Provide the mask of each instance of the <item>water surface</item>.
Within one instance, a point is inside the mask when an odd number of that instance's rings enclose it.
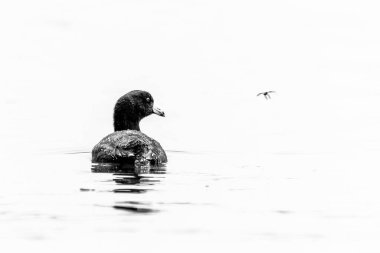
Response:
[[[125,247],[132,249],[148,249],[185,247],[183,251],[204,247],[225,249],[229,247],[247,249],[267,246],[272,250],[278,250],[285,245],[294,242],[300,247],[313,244],[316,250],[334,244],[342,248],[349,239],[361,244],[377,236],[371,232],[378,230],[380,205],[371,182],[362,175],[368,168],[361,168],[360,175],[356,171],[359,160],[353,159],[348,162],[338,159],[336,155],[316,154],[254,154],[250,156],[238,154],[216,153],[168,152],[169,162],[166,166],[149,170],[123,172],[91,166],[89,152],[68,151],[64,152],[34,155],[25,161],[16,159],[12,161],[12,171],[5,171],[1,180],[0,211],[0,239],[8,243],[20,242],[13,246],[20,250],[30,247],[44,251],[54,248],[62,252],[70,248],[66,242],[76,242],[78,249],[90,249],[95,252],[106,250],[122,252]]]
[[[379,28],[378,3],[334,0],[313,2],[303,1],[161,1],[19,0],[0,2],[0,67],[0,252],[214,252],[219,250],[229,252],[379,252],[380,213],[379,184],[380,123]],[[89,151],[100,139],[112,132],[112,108],[120,96],[134,89],[147,90],[153,95],[156,106],[166,111],[166,118],[150,116],[141,122],[141,130],[158,141],[168,152],[169,162],[164,168],[142,173],[97,170],[92,167]],[[276,90],[270,101],[255,95],[266,90]]]

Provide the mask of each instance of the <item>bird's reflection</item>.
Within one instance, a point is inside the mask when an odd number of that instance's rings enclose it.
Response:
[[[148,164],[139,166],[136,166],[128,164],[105,163],[104,163],[93,163],[91,169],[92,173],[118,173],[129,174],[127,175],[133,174],[137,176],[139,175],[146,174],[165,174],[166,172],[166,166],[165,164],[157,165],[152,165]]]
[[[125,205],[114,205],[113,208],[130,212],[137,213],[141,213],[145,214],[158,212],[159,211],[151,208],[144,207],[140,207]]]
[[[155,166],[151,165],[139,166],[138,167],[119,164],[101,163],[93,163],[91,169],[93,173],[112,173],[113,177],[113,182],[115,182],[115,188],[110,191],[119,194],[123,194],[123,201],[118,201],[112,207],[116,209],[134,213],[147,214],[160,211],[151,207],[152,203],[136,201],[136,194],[142,194],[156,190],[154,186],[161,182],[165,177],[166,171],[166,165]],[[133,201],[127,198],[133,198],[130,194],[134,194]]]

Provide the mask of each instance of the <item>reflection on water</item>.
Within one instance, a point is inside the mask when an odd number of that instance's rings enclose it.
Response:
[[[368,179],[364,180],[363,167],[357,173],[354,159],[347,162],[344,170],[330,165],[338,162],[331,157],[296,155],[261,155],[242,156],[235,154],[168,152],[169,162],[166,166],[131,168],[109,164],[90,164],[91,153],[75,152],[67,153],[30,156],[24,161],[16,158],[3,167],[15,169],[3,171],[0,187],[0,239],[19,239],[25,242],[36,241],[50,243],[81,239],[87,240],[85,247],[105,238],[111,244],[123,248],[124,244],[139,246],[145,241],[160,242],[206,241],[218,245],[222,242],[230,242],[236,245],[243,243],[274,243],[296,241],[307,244],[331,239],[344,241],[345,237],[365,239],[373,235],[368,232],[364,238],[362,231],[369,231],[375,224],[380,210],[376,196],[376,188],[369,187]],[[358,227],[360,234],[346,228]],[[338,182],[348,182],[340,187],[335,187]],[[94,246],[92,252],[105,250]]]
[[[91,167],[91,171],[95,173],[102,173],[123,172],[126,174],[132,174],[137,176],[145,174],[164,174],[166,170],[166,164],[160,165],[150,165],[132,166],[129,164],[123,164],[103,163],[93,163]]]
[[[118,205],[112,206],[116,209],[122,210],[135,213],[146,214],[157,212],[158,210],[153,209],[145,207],[141,207],[139,206],[143,204],[135,204],[131,205],[127,204],[120,204],[122,205]]]
[[[154,189],[151,187],[158,183],[163,179],[166,172],[166,165],[153,165],[133,166],[120,164],[102,163],[93,163],[91,169],[92,173],[112,173],[115,184],[115,189],[112,190],[113,193],[124,193],[124,201],[117,201],[112,207],[116,209],[123,210],[128,212],[144,214],[154,213],[160,211],[157,209],[151,208],[152,203],[148,202],[134,201],[128,200],[128,194],[141,194]]]

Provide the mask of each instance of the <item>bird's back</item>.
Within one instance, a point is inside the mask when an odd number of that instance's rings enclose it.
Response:
[[[139,131],[133,130],[124,130],[120,131],[117,131],[106,136],[92,149],[92,162],[97,163],[133,163],[143,161],[148,161],[153,164],[159,164],[167,162],[167,158],[165,153],[161,146],[158,142]]]

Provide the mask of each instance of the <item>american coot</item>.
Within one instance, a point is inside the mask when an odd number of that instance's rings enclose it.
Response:
[[[119,98],[114,109],[114,132],[103,138],[92,150],[92,162],[97,163],[118,163],[135,165],[148,163],[158,165],[167,162],[167,158],[165,152],[157,141],[140,132],[139,123],[141,119],[154,113],[163,117],[165,116],[164,112],[153,106],[154,102],[152,95],[145,91],[134,90]]]

